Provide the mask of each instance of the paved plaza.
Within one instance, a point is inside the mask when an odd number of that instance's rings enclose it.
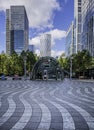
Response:
[[[65,79],[64,81],[35,81],[25,80],[14,81],[10,80],[4,81],[0,81],[0,130],[94,130],[94,82],[89,82],[74,80]]]

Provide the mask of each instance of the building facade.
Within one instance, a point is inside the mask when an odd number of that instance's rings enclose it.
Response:
[[[88,50],[91,56],[94,57],[94,0],[82,0],[82,45],[83,49],[84,49]]]
[[[10,34],[10,10],[8,8],[6,11],[6,53],[10,55],[11,53],[11,44],[10,41],[11,43]]]
[[[40,56],[43,57],[47,56],[51,56],[51,34],[43,34],[42,36],[41,34],[40,41]]]
[[[77,53],[77,52],[82,50],[82,45],[81,38],[81,34],[82,20],[82,0],[74,0],[74,18],[75,32],[75,36],[74,34],[75,40],[75,53]]]
[[[66,56],[69,57],[73,54],[74,54],[75,49],[74,42],[74,24],[73,21],[69,28],[66,34]]]
[[[24,50],[26,51],[28,48],[28,41],[29,29],[29,25],[27,16],[26,11],[24,6],[11,6],[11,8],[6,10],[6,51],[8,55],[9,53],[9,55],[14,51],[19,54]]]

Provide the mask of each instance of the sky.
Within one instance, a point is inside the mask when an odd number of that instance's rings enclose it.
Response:
[[[70,25],[73,20],[74,16],[74,0],[0,0],[0,53],[4,50],[6,53],[6,12],[5,14],[6,9],[10,8],[11,5],[23,5],[25,6],[29,21],[29,44],[33,44],[35,47],[35,54],[36,52],[39,56],[40,50],[39,52],[40,44],[40,40],[39,36],[44,33],[48,33],[51,34],[52,38],[51,53],[53,57],[60,56],[64,51],[65,53],[66,37],[66,32],[68,29]]]

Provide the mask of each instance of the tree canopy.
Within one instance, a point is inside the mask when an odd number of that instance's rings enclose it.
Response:
[[[92,58],[87,50],[82,50],[84,51],[80,51],[76,54],[74,54],[69,57],[64,58],[60,57],[59,60],[60,65],[66,70],[69,71],[70,65],[70,61],[72,57],[72,68],[73,72],[81,72],[82,70],[82,72],[86,70],[87,69],[94,67],[94,58]]]
[[[36,61],[36,57],[33,53],[33,52],[28,51],[24,52],[26,51],[22,51],[21,55],[19,55],[15,52],[12,53],[11,56],[4,54],[0,54],[0,73],[2,74],[3,73],[7,75],[12,75],[16,74],[20,75],[24,75],[24,59],[26,56],[26,63],[27,73],[31,72],[32,70],[32,68]]]

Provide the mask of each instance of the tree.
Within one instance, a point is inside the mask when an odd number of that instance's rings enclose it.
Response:
[[[94,67],[94,58],[92,58],[87,50],[83,50],[83,51],[80,52],[80,51],[76,54],[74,54],[69,57],[64,58],[60,57],[59,60],[59,62],[63,69],[68,70],[66,71],[70,71],[70,59],[72,56],[72,72],[74,73],[78,73],[82,72],[83,76],[87,68],[88,69]]]
[[[91,68],[94,68],[94,57],[92,57],[91,66]]]
[[[11,75],[11,72],[12,68],[11,64],[12,60],[11,62],[11,57],[9,56],[7,56],[7,58],[5,62],[6,74],[7,75]]]
[[[0,57],[0,73],[6,73],[6,64],[7,56],[5,54],[1,54]]]
[[[15,52],[12,53],[11,56],[9,56],[5,54],[0,54],[0,74],[4,73],[4,74],[8,75],[12,75],[16,74],[20,75],[24,75],[24,58],[26,58],[26,63],[27,71],[30,72],[32,71],[33,66],[35,63],[37,58],[36,55],[32,54],[34,53],[29,51],[24,52],[26,51],[22,51],[21,55],[19,55]]]
[[[26,69],[28,72],[29,74],[31,72],[34,65],[36,61],[36,57],[37,59],[36,55],[34,55],[32,51],[27,50],[26,52],[24,51],[22,51],[21,56],[23,60],[23,63],[25,58],[26,62]]]
[[[76,54],[75,54],[72,56],[73,58],[72,62],[73,66],[73,72],[78,73],[83,73],[80,75],[83,75],[83,77],[86,70],[87,69],[91,67],[92,58],[87,50],[82,50],[84,51],[79,52]]]
[[[28,72],[31,72],[34,65],[36,61],[36,58],[32,51],[30,52],[31,51],[27,51],[27,64]]]
[[[14,74],[23,75],[23,59],[20,57],[22,56],[20,56],[16,53],[14,52],[11,56],[11,74],[14,75]]]
[[[64,58],[60,57],[59,60],[59,62],[62,68],[66,70],[69,70],[69,64],[70,66],[69,62],[69,58],[68,57]]]

